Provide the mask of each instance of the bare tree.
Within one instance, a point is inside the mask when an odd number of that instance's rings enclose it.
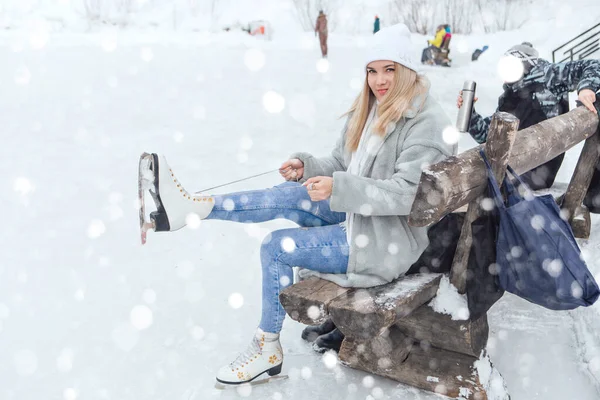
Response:
[[[86,18],[90,21],[99,21],[104,13],[103,14],[104,4],[104,0],[83,0],[84,9]]]
[[[426,34],[432,31],[438,11],[437,1],[433,0],[392,0],[389,7],[395,11],[392,14],[394,19],[407,25],[410,31],[419,33]]]
[[[524,0],[474,0],[474,6],[479,12],[481,18],[483,29],[487,33],[512,29],[517,29],[521,27],[528,21],[530,14],[529,3]]]
[[[134,0],[82,0],[84,9],[84,16],[91,23],[96,22],[113,25],[125,26],[127,25],[134,8]]]
[[[445,23],[450,24],[453,32],[456,33],[468,34],[472,32],[473,22],[474,6],[471,1],[459,0],[445,0],[443,5],[445,12]]]

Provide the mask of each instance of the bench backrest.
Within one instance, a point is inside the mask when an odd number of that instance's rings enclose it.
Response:
[[[487,182],[486,168],[479,154],[480,145],[429,167],[423,171],[415,199],[409,217],[409,224],[415,226],[428,226],[438,221],[445,215],[476,199],[485,189]],[[509,164],[519,174],[530,170],[558,156],[594,134],[598,127],[598,116],[583,107],[579,107],[567,113],[519,131],[509,156]]]

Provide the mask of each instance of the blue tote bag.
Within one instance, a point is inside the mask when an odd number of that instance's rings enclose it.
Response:
[[[569,223],[561,218],[558,206],[551,195],[535,196],[515,172],[508,166],[508,170],[514,177],[524,195],[505,177],[503,184],[507,197],[505,202],[484,152],[480,150],[481,155],[486,164],[489,189],[498,210],[499,224],[496,260],[499,286],[505,290],[531,302],[553,310],[565,310],[592,305],[600,295],[600,290],[582,258]]]

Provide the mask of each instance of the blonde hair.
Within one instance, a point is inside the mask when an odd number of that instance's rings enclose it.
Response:
[[[421,100],[416,107],[420,109],[425,99],[424,95],[428,89],[428,83],[425,77],[408,68],[394,62],[395,69],[394,74],[394,81],[383,100],[378,106],[377,114],[377,120],[373,128],[373,133],[384,137],[387,128],[390,123],[397,123],[410,108],[414,106],[413,102],[420,96]],[[351,151],[356,151],[371,108],[377,99],[369,87],[367,77],[362,90],[349,110],[345,115],[351,115],[346,132],[346,148]]]

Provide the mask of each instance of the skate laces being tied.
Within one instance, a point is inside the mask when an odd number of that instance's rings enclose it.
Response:
[[[257,354],[262,354],[262,349],[258,338],[254,337],[252,341],[246,350],[237,357],[230,365],[233,369],[244,365]]]

